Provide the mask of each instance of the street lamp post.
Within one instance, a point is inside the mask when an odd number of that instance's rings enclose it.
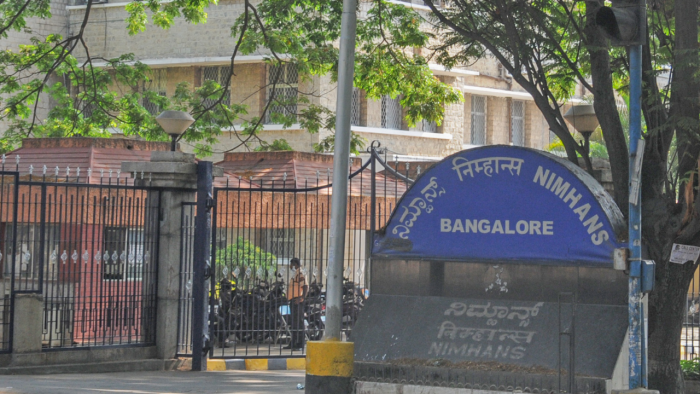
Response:
[[[175,111],[169,110],[161,113],[156,119],[156,120],[166,133],[171,136],[171,151],[176,151],[177,140],[195,120],[189,113],[181,111]]]
[[[590,155],[590,137],[598,126],[599,122],[595,113],[594,106],[591,104],[587,104],[583,105],[574,105],[564,114],[564,118],[584,137],[584,148],[587,155]]]

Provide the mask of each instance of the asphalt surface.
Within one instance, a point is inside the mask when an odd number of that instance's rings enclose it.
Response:
[[[305,371],[236,371],[204,372],[170,371],[168,372],[143,372],[53,375],[0,375],[0,393],[7,394],[85,394],[106,393],[119,394],[126,393],[149,394],[210,393],[281,394],[297,394],[305,392],[297,389],[297,384],[304,384]]]

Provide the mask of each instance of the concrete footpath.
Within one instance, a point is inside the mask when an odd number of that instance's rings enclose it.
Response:
[[[304,393],[304,390],[297,390],[297,384],[304,384],[305,371],[291,371],[236,371],[202,372],[198,373],[186,371],[110,373],[94,374],[30,375],[10,375],[0,376],[0,394],[78,394],[111,393],[164,394],[195,393],[290,394]]]

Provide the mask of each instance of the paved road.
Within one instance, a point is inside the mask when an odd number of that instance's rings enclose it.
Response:
[[[14,376],[0,375],[0,393],[15,394],[88,394],[103,393],[120,394],[124,393],[147,394],[209,393],[264,394],[298,394],[304,391],[295,389],[298,383],[304,383],[304,371],[229,371],[196,373],[192,372],[173,371],[171,372],[140,372],[93,374],[45,375],[18,375]]]

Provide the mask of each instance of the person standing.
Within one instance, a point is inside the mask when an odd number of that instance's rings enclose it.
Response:
[[[300,260],[295,257],[290,260],[290,265],[294,274],[289,283],[287,296],[290,305],[291,331],[291,341],[290,345],[284,348],[295,350],[303,350],[304,344],[304,301],[308,288],[306,281],[301,269]]]

